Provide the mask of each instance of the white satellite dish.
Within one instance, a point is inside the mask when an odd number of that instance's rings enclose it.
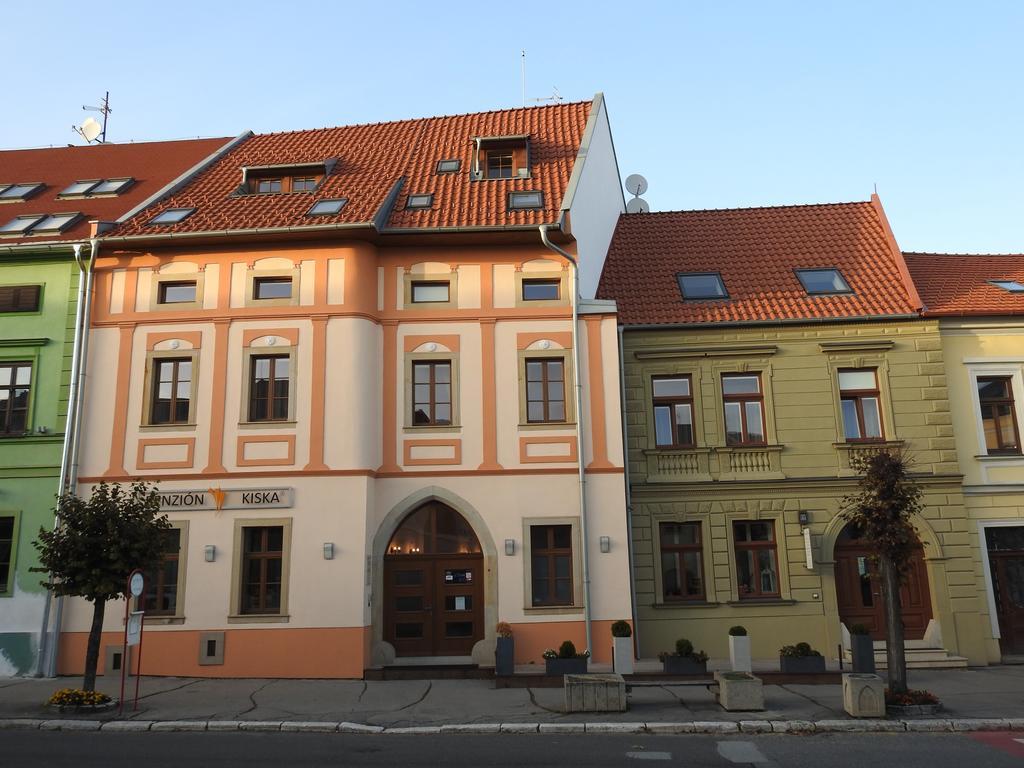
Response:
[[[646,213],[650,212],[650,206],[647,201],[639,197],[635,197],[627,203],[626,209],[627,213],[633,214],[638,213]]]
[[[627,191],[636,196],[644,194],[648,187],[648,182],[641,174],[631,174],[625,181],[625,187]]]
[[[80,128],[80,132],[87,142],[95,141],[99,137],[102,132],[102,126],[97,120],[92,117],[88,117],[83,122]]]

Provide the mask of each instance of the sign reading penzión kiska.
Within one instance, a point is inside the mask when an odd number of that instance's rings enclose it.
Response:
[[[289,508],[293,506],[293,488],[242,488],[231,489],[209,488],[204,490],[159,490],[161,511],[217,510]]]

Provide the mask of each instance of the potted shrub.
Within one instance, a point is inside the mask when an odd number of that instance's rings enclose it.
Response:
[[[558,650],[550,649],[545,650],[543,654],[547,675],[585,674],[587,670],[587,664],[590,654],[589,650],[585,650],[581,653],[577,653],[575,646],[571,641],[567,640],[560,645]]]
[[[497,639],[495,653],[495,676],[509,676],[514,674],[514,642],[511,625],[506,622],[499,622],[496,627]]]
[[[731,667],[734,672],[752,672],[750,644],[750,639],[745,628],[741,625],[735,625],[729,629],[729,647]]]
[[[886,687],[885,696],[887,713],[892,717],[919,716],[929,716],[937,714],[942,708],[940,700],[932,693],[926,690],[919,690],[909,689],[904,693],[893,693]]]
[[[619,674],[634,674],[634,657],[632,635],[632,629],[629,623],[622,619],[613,623],[611,627],[611,633],[613,637],[613,671]]]
[[[692,642],[685,638],[681,638],[676,641],[674,653],[662,652],[659,657],[663,664],[663,669],[666,674],[685,675],[705,675],[707,671],[707,665],[708,655],[703,651],[695,652]]]
[[[782,647],[779,652],[780,656],[780,669],[782,673],[799,674],[820,673],[825,672],[825,660],[823,656],[806,642],[801,642],[794,645],[787,645]]]
[[[849,628],[853,671],[857,673],[873,674],[876,672],[873,640],[870,635],[868,628],[863,624],[858,623],[853,625]]]

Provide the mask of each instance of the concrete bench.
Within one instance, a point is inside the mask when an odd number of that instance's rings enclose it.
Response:
[[[627,710],[625,681],[622,676],[617,674],[586,674],[584,675],[565,675],[564,680],[565,712],[623,712]]]

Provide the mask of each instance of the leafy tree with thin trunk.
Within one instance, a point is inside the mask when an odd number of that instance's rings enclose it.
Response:
[[[907,670],[904,649],[904,629],[901,610],[900,589],[918,542],[911,518],[922,510],[921,499],[922,491],[910,475],[910,461],[903,453],[880,451],[873,455],[854,462],[854,468],[862,474],[857,491],[843,499],[843,513],[847,520],[859,530],[863,539],[874,552],[879,569],[887,628],[887,663],[890,695],[907,693]]]
[[[161,514],[159,496],[155,487],[141,481],[128,486],[101,483],[94,487],[88,500],[69,493],[57,498],[58,525],[51,532],[41,528],[34,545],[39,552],[41,566],[31,570],[51,574],[51,580],[42,583],[57,596],[80,596],[93,603],[93,617],[88,639],[83,687],[87,691],[94,690],[106,601],[125,597],[127,578],[134,569],[150,570],[159,563],[170,527],[167,517]]]

